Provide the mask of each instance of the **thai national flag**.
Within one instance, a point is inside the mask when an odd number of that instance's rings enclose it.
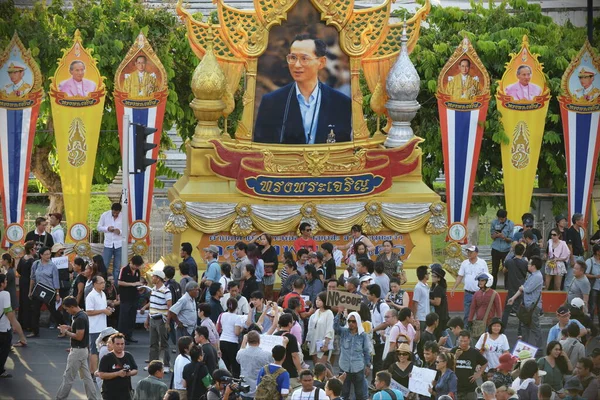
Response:
[[[153,193],[156,164],[153,164],[142,173],[130,174],[129,179],[130,207],[130,222],[137,220],[142,220],[149,223],[152,204],[151,200]],[[138,108],[123,107],[119,117],[122,121],[122,115],[128,115],[130,123],[135,124],[140,124],[152,128],[157,128],[156,132],[146,138],[146,142],[159,144],[161,133],[164,114],[164,101],[156,107]],[[131,126],[129,134],[129,169],[131,173],[134,170],[133,163],[136,152],[135,143],[134,126]],[[152,158],[156,159],[158,155],[158,146],[147,153],[146,158]],[[117,108],[121,108],[120,103]]]
[[[449,224],[457,222],[467,225],[474,183],[488,105],[489,95],[482,102],[466,103],[451,103],[443,94],[438,100],[444,159],[448,216]]]
[[[561,101],[561,109],[566,153],[569,211],[570,217],[575,213],[582,213],[587,220],[593,185],[595,176],[600,145],[600,129],[599,125],[600,113],[597,106],[589,106],[590,112],[584,112],[585,106],[576,107],[578,111],[574,111],[564,97]]]
[[[39,102],[32,107],[21,109],[14,109],[0,108],[0,173],[2,185],[1,193],[5,227],[13,223],[22,225],[24,221],[24,213],[31,160],[31,153],[39,107]]]

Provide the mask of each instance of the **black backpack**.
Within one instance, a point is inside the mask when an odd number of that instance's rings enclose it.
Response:
[[[174,279],[170,279],[167,284],[168,287],[171,293],[172,299],[172,305],[174,305],[182,296],[182,292],[180,284],[175,281]]]

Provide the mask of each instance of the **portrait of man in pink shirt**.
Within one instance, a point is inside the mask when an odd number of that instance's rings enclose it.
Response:
[[[526,100],[530,101],[534,99],[534,97],[541,95],[542,89],[538,85],[531,83],[532,71],[530,67],[526,65],[520,65],[517,70],[517,74],[516,74],[519,81],[506,87],[505,93],[513,97],[514,100]]]
[[[96,90],[96,83],[88,79],[84,78],[86,67],[82,61],[76,60],[70,63],[69,70],[72,77],[64,81],[59,84],[59,91],[66,93],[70,97],[87,97],[89,93]]]

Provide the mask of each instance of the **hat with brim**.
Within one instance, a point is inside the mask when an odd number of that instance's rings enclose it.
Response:
[[[347,280],[347,283],[349,283],[355,286],[356,287],[360,286],[360,280],[356,277],[352,277]]]
[[[51,249],[51,253],[56,253],[61,250],[65,250],[67,248],[63,245],[65,244],[57,243],[53,245]]]
[[[564,389],[567,390],[577,390],[581,392],[584,390],[581,382],[578,377],[573,377],[566,381],[564,385]]]
[[[396,350],[397,353],[411,353],[411,349],[409,345],[406,343],[401,343]]]
[[[518,359],[521,363],[525,363],[524,362],[532,359],[535,360],[534,356],[533,358],[530,350],[521,350],[518,354]]]
[[[585,304],[583,300],[580,298],[576,297],[571,300],[571,306],[577,308],[583,308]]]
[[[434,264],[431,268],[431,273],[439,277],[440,278],[445,278],[445,276],[446,272],[444,271],[442,267],[435,265]]]
[[[591,77],[592,77],[596,74],[593,71],[589,70],[588,70],[584,67],[582,67],[578,74],[578,78]]]
[[[12,61],[8,67],[8,73],[15,72],[21,72],[25,70],[26,68],[27,67],[20,62],[16,61]]]
[[[466,247],[466,251],[471,252],[477,252],[478,254],[478,247],[474,245],[470,245]]]
[[[203,251],[207,251],[215,254],[219,254],[219,250],[217,246],[215,245],[210,245],[207,247],[203,248]]]
[[[374,279],[369,275],[366,275],[360,278],[360,283],[371,281]]]
[[[495,324],[500,324],[501,326],[501,332],[504,328],[504,325],[501,319],[497,317],[495,317],[491,319],[488,325],[488,328],[491,328]]]
[[[96,340],[96,347],[98,350],[101,346],[102,341],[103,342],[109,337],[114,334],[119,333],[119,331],[118,331],[112,327],[107,327],[102,330]]]
[[[502,371],[509,372],[513,370],[514,366],[518,360],[518,358],[513,356],[509,353],[503,353],[499,358],[499,364],[497,367],[497,369]]]
[[[163,271],[161,270],[155,270],[152,272],[152,276],[156,276],[160,278],[164,281],[165,279],[165,275]]]

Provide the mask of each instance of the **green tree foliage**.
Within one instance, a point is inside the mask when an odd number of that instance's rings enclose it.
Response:
[[[436,98],[437,80],[441,70],[464,36],[468,37],[488,71],[492,81],[490,102],[477,172],[474,192],[503,192],[500,143],[508,139],[502,127],[496,107],[495,94],[510,54],[520,49],[523,35],[528,35],[532,52],[540,55],[538,59],[543,65],[552,97],[545,124],[545,130],[538,168],[538,186],[557,193],[566,193],[566,168],[562,124],[557,97],[560,93],[560,82],[563,74],[571,60],[579,51],[586,38],[586,29],[574,27],[570,22],[561,27],[549,17],[542,14],[540,6],[523,0],[510,0],[500,4],[471,2],[471,10],[433,6],[411,57],[422,80],[421,91],[418,100],[422,106],[413,122],[415,134],[427,140],[421,145],[424,152],[423,165],[423,179],[430,187],[443,169],[443,157],[441,145],[441,132]],[[475,197],[473,203],[473,210],[482,213],[489,206],[503,205],[504,197]],[[566,198],[555,199],[554,206],[556,210],[565,210]],[[403,17],[406,10],[398,10],[393,16]],[[600,32],[596,29],[594,43],[599,43]],[[596,18],[595,25],[599,25],[600,19]]]
[[[25,46],[29,48],[40,66],[44,81],[44,91],[48,93],[50,82],[49,77],[53,76],[57,67],[57,61],[62,55],[61,49],[70,47],[76,29],[80,29],[85,48],[92,48],[101,74],[105,77],[106,93],[105,110],[102,121],[100,141],[95,170],[94,183],[109,183],[116,174],[121,163],[115,106],[113,96],[115,71],[140,31],[145,34],[164,65],[168,76],[169,93],[164,122],[165,131],[175,125],[184,139],[192,136],[196,122],[188,103],[194,98],[190,88],[191,75],[199,61],[189,47],[184,25],[179,22],[173,12],[163,8],[149,8],[134,0],[78,0],[73,2],[73,8],[66,9],[62,0],[54,0],[48,7],[45,3],[38,3],[31,9],[15,8],[13,1],[0,3],[0,45],[3,49],[8,43],[14,31],[18,33]],[[49,96],[46,96],[41,106],[35,143],[34,158],[35,152],[45,148],[52,154],[55,141],[52,128]],[[173,176],[174,172],[165,167],[163,162],[159,161],[157,175]],[[161,143],[163,149],[172,145],[163,131]],[[59,181],[50,191],[60,191]],[[37,171],[33,172],[42,174],[49,171]]]

